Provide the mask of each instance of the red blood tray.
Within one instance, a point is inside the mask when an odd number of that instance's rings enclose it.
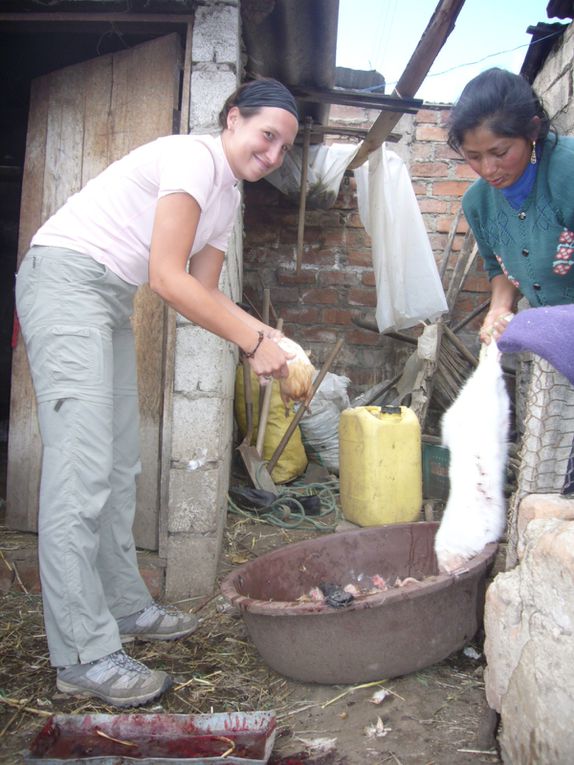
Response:
[[[132,762],[153,765],[168,764],[211,765],[217,763],[224,765],[266,765],[273,749],[276,732],[276,721],[273,712],[238,712],[200,715],[173,714],[57,715],[50,717],[32,742],[24,761],[30,765],[69,765],[76,763],[95,765],[118,765]]]

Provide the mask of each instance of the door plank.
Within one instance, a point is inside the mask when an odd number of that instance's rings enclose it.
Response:
[[[19,262],[27,250],[31,238],[41,223],[75,192],[110,163],[137,146],[173,131],[173,116],[178,106],[181,53],[178,35],[172,34],[119,53],[106,55],[41,77],[33,82],[23,184],[19,248]],[[161,433],[163,401],[164,338],[165,306],[147,286],[138,290],[133,320],[137,347],[141,419],[142,473],[138,482],[138,508],[134,530],[137,546],[157,549],[160,495]],[[36,531],[41,448],[27,358],[20,338],[13,360],[6,523],[12,528],[28,531]]]
[[[112,158],[121,157],[130,149],[161,135],[170,135],[173,131],[173,114],[177,104],[181,63],[179,46],[174,57],[174,42],[175,34],[115,55],[111,112],[112,124],[110,135]],[[136,293],[133,318],[138,366],[138,391],[140,403],[140,430],[142,469],[137,488],[137,511],[134,523],[134,534],[138,545],[157,550],[160,500],[161,438],[161,420],[163,397],[164,340],[165,303],[145,285]],[[142,116],[135,121],[132,116],[136,111]]]
[[[73,193],[77,192],[81,187],[84,121],[84,112],[82,99],[77,97],[83,87],[83,67],[68,67],[67,69],[54,72],[49,78],[49,107],[47,127],[42,217],[44,221],[59,209]]]
[[[110,137],[111,101],[111,96],[113,77],[113,56],[103,56],[84,63],[84,89],[83,110],[84,142],[82,158],[82,164],[81,185],[83,186],[102,171],[114,160],[119,157],[113,156]]]
[[[7,503],[6,522],[9,527],[25,530],[37,530],[37,502],[40,476],[41,446],[34,394],[24,343],[20,334],[12,358],[12,375],[9,436],[9,449],[7,469]],[[42,211],[49,96],[49,81],[45,78],[39,78],[32,83],[30,99],[30,114],[34,116],[29,121],[22,189],[21,213],[17,260],[18,266],[29,246],[30,240],[42,221]]]

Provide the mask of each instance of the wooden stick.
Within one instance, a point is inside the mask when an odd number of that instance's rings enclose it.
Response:
[[[258,418],[259,426],[257,438],[257,445],[259,443],[259,433],[261,429],[261,419],[266,391],[273,386],[271,384],[264,385],[260,382],[258,402]],[[270,315],[270,288],[263,288],[262,317],[263,324],[269,325],[270,321],[269,315]],[[261,450],[258,445],[255,447],[261,456]]]
[[[444,328],[445,333],[450,341],[467,361],[476,368],[478,365],[478,360],[468,349],[464,344],[446,324]]]
[[[256,449],[260,456],[263,454],[263,449],[266,426],[269,414],[271,402],[271,398],[273,389],[273,382],[271,381],[265,386],[263,386],[265,389],[263,394],[259,417],[259,424],[256,443]],[[281,317],[277,323],[277,329],[282,332],[283,320]]]
[[[342,338],[340,338],[326,360],[321,369],[314,382],[309,396],[305,403],[301,405],[276,448],[268,464],[268,472],[271,473],[296,428],[303,416],[307,407],[313,398],[322,381],[342,347],[344,342]]]
[[[454,333],[458,332],[490,306],[490,298],[482,303],[472,311],[462,320],[457,324],[451,328]]]
[[[361,328],[375,332],[383,336],[398,340],[413,345],[417,345],[418,341],[416,337],[412,337],[403,332],[393,331],[386,331],[381,334],[374,320],[366,318],[357,317],[352,319],[352,323]]]
[[[307,117],[305,122],[304,139],[302,156],[301,179],[299,208],[298,231],[296,266],[296,273],[299,274],[301,270],[304,244],[304,232],[307,188],[308,159],[310,140],[312,122],[312,118]]]
[[[32,707],[28,705],[27,700],[22,701],[4,696],[0,694],[0,702],[14,708],[44,717],[51,717],[54,713]]]
[[[305,236],[305,207],[307,203],[307,171],[309,164],[309,145],[311,141],[311,126],[314,122],[310,116],[305,121],[305,133],[303,137],[303,156],[301,160],[301,189],[299,193],[299,227],[297,233],[297,273],[301,273],[301,266],[303,262],[303,243]]]
[[[447,242],[444,250],[440,268],[440,276],[442,280],[446,271],[447,265],[451,254],[453,242],[456,235],[462,211],[462,207],[460,207],[453,219]]]
[[[401,372],[387,382],[381,383],[377,386],[373,386],[377,389],[373,392],[375,393],[371,392],[371,396],[364,401],[364,406],[368,406],[372,404],[379,399],[393,387],[398,383],[401,378],[403,373]]]
[[[262,316],[262,320],[264,324],[269,324],[270,306],[270,288],[264,288],[263,293]]]
[[[469,229],[465,237],[461,251],[458,256],[452,276],[446,292],[447,303],[450,311],[452,311],[470,268],[477,254],[477,247],[471,230]]]
[[[192,52],[193,24],[188,22],[186,33],[186,37],[184,58],[180,115],[180,123],[179,130],[180,134],[187,134],[190,129],[191,95],[191,84]]]

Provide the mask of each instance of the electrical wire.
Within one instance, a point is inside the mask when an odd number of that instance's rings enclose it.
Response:
[[[298,484],[294,482],[288,487],[281,487],[276,500],[271,503],[265,511],[250,512],[240,508],[227,494],[228,511],[242,517],[263,522],[286,529],[310,529],[322,532],[332,532],[340,521],[341,515],[338,501],[339,489],[339,482],[334,480],[312,484]],[[298,501],[298,497],[313,496],[318,496],[321,504],[321,511],[316,515],[306,515],[303,505]],[[288,499],[289,503],[284,502]]]
[[[387,1],[385,4],[385,11],[381,21],[381,26],[380,30],[377,34],[375,48],[378,52],[375,58],[375,64],[373,68],[378,71],[384,72],[384,66],[387,50],[388,41],[392,34],[398,2],[398,0],[394,0],[391,2]]]
[[[426,79],[445,75],[462,68],[475,65],[495,57],[514,52],[523,48],[537,45],[546,40],[554,38],[563,34],[563,30],[559,30],[551,34],[550,34],[531,42],[522,44],[513,48],[504,50],[489,54],[477,60],[463,63],[444,70],[440,72],[431,72],[426,75]],[[398,80],[393,82],[387,82],[386,84],[394,87],[398,82]],[[368,87],[365,91],[370,90]]]
[[[430,76],[438,76],[449,73],[463,67],[477,64],[494,57],[508,53],[511,53],[522,48],[537,45],[545,40],[550,39],[563,34],[563,31],[558,31],[545,36],[535,41],[517,46],[513,48],[490,54],[480,59],[455,66],[447,70],[427,75]]]

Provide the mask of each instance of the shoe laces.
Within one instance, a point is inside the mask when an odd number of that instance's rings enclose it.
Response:
[[[169,622],[176,623],[180,616],[179,611],[172,606],[165,606],[155,602],[142,611],[142,612],[137,619],[136,624],[141,627],[150,626],[156,622],[159,618],[163,619],[167,618]]]
[[[107,659],[121,670],[128,672],[131,672],[143,674],[149,673],[150,670],[142,663],[133,658],[121,649],[107,656]]]
[[[174,606],[170,605],[165,605],[154,602],[149,608],[149,609],[154,611],[156,615],[174,615],[178,613],[178,610]]]

